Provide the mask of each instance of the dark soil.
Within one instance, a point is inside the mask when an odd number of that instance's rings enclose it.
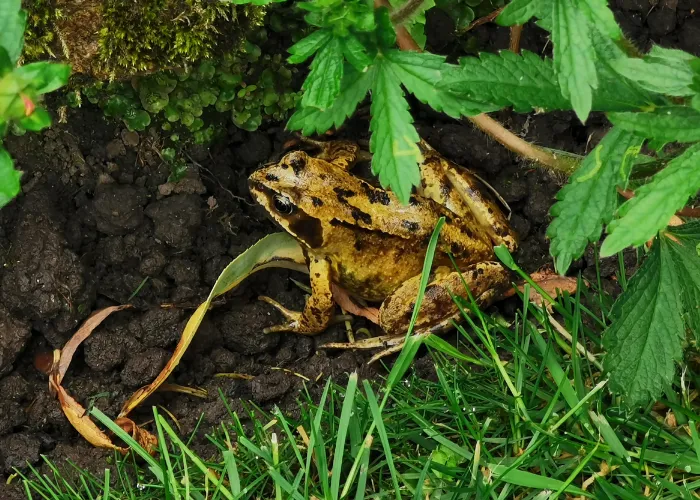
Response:
[[[151,381],[168,359],[193,308],[203,301],[220,272],[232,259],[275,228],[249,198],[246,178],[259,165],[278,157],[288,136],[277,126],[248,134],[232,127],[222,141],[210,147],[188,149],[193,167],[189,178],[176,186],[166,185],[169,170],[157,155],[162,143],[157,131],[135,134],[106,119],[98,109],[85,106],[45,133],[8,138],[6,145],[24,173],[24,193],[0,213],[0,483],[17,467],[40,463],[40,453],[63,465],[67,459],[91,470],[102,471],[106,453],[87,444],[70,425],[48,390],[47,378],[37,367],[53,349],[60,348],[90,313],[106,306],[131,302],[136,309],[117,313],[104,322],[78,351],[64,383],[68,391],[85,406],[91,402],[113,417],[133,390]],[[277,405],[292,412],[306,376],[312,394],[318,393],[329,376],[342,385],[353,370],[368,378],[381,373],[381,366],[366,366],[366,353],[322,351],[318,345],[345,337],[344,327],[334,327],[314,338],[297,335],[263,335],[262,329],[282,319],[274,309],[256,299],[267,294],[293,309],[301,309],[305,295],[291,282],[292,273],[281,269],[256,273],[208,313],[189,351],[170,380],[175,383],[206,388],[210,396],[204,400],[173,393],[157,393],[148,403],[163,405],[176,416],[184,433],[189,433],[204,412],[204,432],[225,417],[225,408],[217,393],[220,388],[236,411],[242,408],[242,401],[251,400],[267,409]],[[517,261],[530,272],[550,262],[545,234],[552,199],[564,180],[529,166],[467,124],[456,122],[416,105],[416,122],[423,137],[446,157],[478,171],[513,208],[512,224],[522,239]],[[635,0],[617,0],[618,21],[642,50],[654,42],[700,54],[700,7],[697,0]],[[505,112],[494,115],[516,133],[535,143],[585,155],[607,129],[604,117],[593,115],[584,127],[571,113],[525,116]],[[428,17],[429,49],[450,55],[460,44],[445,13],[433,10]],[[486,50],[507,49],[508,30],[486,24],[471,33]],[[521,47],[540,53],[546,44],[545,33],[531,24],[526,27]],[[341,132],[354,139],[367,138],[367,123],[357,118]],[[589,277],[595,276],[591,252],[571,268]],[[250,381],[213,376],[232,372],[254,375]],[[603,278],[615,274],[617,259],[602,265]],[[148,410],[134,413],[137,422],[149,419]],[[25,496],[10,487],[1,496]],[[162,303],[173,303],[178,307],[162,310]]]

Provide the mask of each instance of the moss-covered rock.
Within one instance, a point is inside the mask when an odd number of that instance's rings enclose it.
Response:
[[[97,78],[118,79],[159,70],[184,67],[194,62],[236,51],[263,22],[265,12],[264,7],[248,5],[238,6],[217,0],[23,0],[29,14],[25,53],[27,60],[50,56],[65,60],[72,64],[74,72],[88,74]]]

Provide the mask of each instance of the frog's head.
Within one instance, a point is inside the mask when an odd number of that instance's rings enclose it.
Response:
[[[309,196],[318,180],[309,167],[309,157],[304,151],[294,151],[285,155],[279,163],[267,165],[251,174],[249,178],[249,188],[252,196],[257,203],[262,206],[272,220],[301,242],[311,248],[317,248],[323,244],[323,232],[321,218],[318,212],[319,208],[313,196]]]

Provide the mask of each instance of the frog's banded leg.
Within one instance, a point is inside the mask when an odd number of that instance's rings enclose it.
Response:
[[[327,260],[314,258],[310,260],[309,266],[312,295],[307,298],[303,312],[291,311],[269,297],[260,296],[259,299],[276,307],[288,321],[282,324],[266,328],[263,333],[282,332],[293,332],[308,335],[314,335],[322,332],[328,327],[332,320],[335,306],[331,289],[331,273],[330,264]]]

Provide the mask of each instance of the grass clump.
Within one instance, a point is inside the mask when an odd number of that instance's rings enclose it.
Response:
[[[70,482],[52,465],[52,474],[41,474],[33,469],[22,477],[27,494],[43,498],[227,498],[551,498],[693,498],[700,487],[700,444],[696,424],[700,418],[691,396],[690,376],[674,383],[676,398],[663,399],[641,410],[626,409],[608,391],[599,363],[600,332],[609,319],[610,297],[602,292],[590,293],[581,283],[576,296],[563,295],[553,307],[556,317],[529,302],[529,287],[525,289],[522,306],[511,323],[484,315],[476,307],[457,331],[463,350],[438,337],[411,336],[391,372],[379,387],[352,375],[343,387],[328,380],[319,401],[304,393],[297,418],[290,418],[277,409],[269,412],[249,404],[242,415],[233,413],[206,437],[218,450],[217,457],[198,457],[175,431],[163,415],[154,410],[156,428],[160,436],[159,459],[147,458],[143,449],[134,450],[146,460],[144,469],[133,469],[128,459],[117,460],[118,482],[82,471],[78,481]],[[425,377],[410,369],[422,341],[431,349],[434,373]],[[104,415],[93,409],[93,416],[113,427]],[[594,312],[584,304],[594,304],[602,310]],[[464,302],[465,312],[474,305]]]

